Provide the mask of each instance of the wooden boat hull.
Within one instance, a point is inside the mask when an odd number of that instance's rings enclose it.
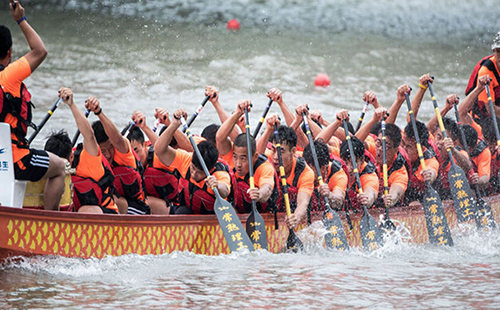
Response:
[[[59,255],[69,257],[92,258],[101,258],[105,256],[115,256],[132,253],[143,255],[169,253],[176,251],[188,251],[199,254],[214,255],[230,253],[215,215],[143,216],[121,215],[100,215],[11,208],[0,206],[0,259],[16,255]],[[420,205],[392,209],[390,218],[404,224],[411,234],[411,243],[428,243],[427,231],[423,209]],[[266,224],[270,252],[281,252],[289,232],[283,224],[285,214],[278,214],[279,229],[275,229],[273,214],[263,214]],[[350,213],[354,228],[350,231],[345,219],[345,215],[340,212],[350,247],[361,247],[359,224],[362,213]],[[445,201],[445,212],[451,229],[458,226],[455,211],[450,201]],[[490,205],[496,221],[500,223],[500,196],[494,196],[486,199]],[[377,219],[382,214],[382,210],[371,209],[369,213]],[[322,212],[312,214],[312,222],[321,220]],[[248,215],[240,215],[240,218],[244,224]]]

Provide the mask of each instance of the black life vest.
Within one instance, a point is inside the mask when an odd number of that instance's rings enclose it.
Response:
[[[477,166],[473,159],[477,157],[487,148],[488,148],[488,144],[483,140],[481,138],[475,147],[470,154],[471,158],[471,161],[475,172],[477,172],[478,167]]]
[[[298,182],[300,177],[306,166],[306,163],[304,159],[305,158],[299,157],[296,158],[296,163],[294,173],[294,177],[292,181],[292,184],[288,184],[288,192],[290,204],[292,214],[295,210],[297,206],[297,197],[299,188],[298,187]],[[284,201],[284,199],[280,210],[278,211],[285,211]]]
[[[112,171],[115,178],[114,182],[114,186],[116,190],[117,194],[131,200],[139,200],[144,201],[145,199],[142,176],[140,172],[143,168],[142,164],[138,156],[134,150],[132,150],[136,164],[136,168],[129,166],[118,165],[114,160],[112,163]]]
[[[354,209],[359,209],[361,208],[361,204],[359,202],[357,197],[358,193],[358,189],[357,182],[354,182],[349,191],[349,197],[351,202]],[[365,156],[365,160],[367,164],[361,173],[359,173],[359,177],[360,177],[366,174],[376,173],[376,167],[374,163],[372,162]]]
[[[214,210],[215,196],[209,193],[206,181],[201,188],[190,181],[191,179],[190,170],[189,168],[184,179],[182,176],[179,180],[179,205],[191,208],[194,214],[213,214]],[[213,173],[217,171],[226,171],[229,175],[229,170],[228,166],[219,161],[218,161],[210,173]],[[232,188],[231,189],[230,194],[227,200],[231,202],[234,196]],[[231,181],[231,185],[235,184],[234,174]]]
[[[495,65],[491,59],[494,55],[490,55],[485,57],[478,62],[474,68],[465,91],[465,95],[467,95],[474,90],[477,85],[478,74],[480,69],[484,66],[493,73],[497,81],[500,85],[500,74],[496,69]],[[471,110],[475,121],[481,124],[481,121],[484,117],[489,116],[484,102],[480,102],[476,99],[474,104]],[[493,89],[493,98],[495,106],[500,106],[500,86],[499,86]]]
[[[252,209],[252,204],[247,191],[250,188],[249,183],[249,174],[247,173],[244,178],[236,178],[235,197],[235,206],[239,213],[250,213]],[[274,180],[275,184],[270,197],[266,202],[257,202],[256,205],[259,212],[265,212],[269,211],[268,209],[276,208],[276,204],[277,205],[281,203],[281,196],[279,190],[279,180],[276,172],[274,170]],[[269,161],[265,155],[260,154],[257,159],[254,166],[254,172],[263,164]]]
[[[320,195],[319,190],[315,188],[312,195],[311,194],[310,205],[310,211],[318,211],[325,210],[325,203],[324,198]],[[328,185],[328,184],[331,179],[333,175],[342,169],[342,163],[339,161],[334,159],[330,164],[330,171],[325,180],[324,179],[324,183]]]
[[[98,181],[91,178],[82,177],[77,175],[72,175],[71,178],[74,193],[73,200],[76,212],[82,205],[97,205],[106,208],[111,206],[114,207],[113,192],[113,185],[114,177],[109,164],[103,155],[101,162],[105,172],[103,176]],[[72,164],[72,168],[76,168],[80,163],[80,156],[83,149],[83,144],[79,143],[74,153],[74,158]]]
[[[179,174],[170,172],[164,169],[153,166],[154,158],[154,147],[151,145],[148,151],[147,164],[143,174],[146,192],[148,196],[156,197],[171,203],[177,204],[178,200]]]
[[[0,122],[6,122],[6,118],[8,114],[11,114],[16,120],[15,124],[9,124],[11,128],[11,133],[16,137],[12,139],[12,144],[16,145],[20,148],[28,148],[29,146],[26,137],[28,126],[36,129],[36,125],[32,123],[32,109],[34,106],[31,100],[31,96],[24,83],[22,83],[20,92],[22,97],[16,99],[11,93],[4,92],[2,87],[0,87]]]

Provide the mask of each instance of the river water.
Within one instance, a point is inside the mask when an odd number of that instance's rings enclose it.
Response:
[[[442,103],[446,95],[453,92],[462,96],[470,73],[477,61],[490,52],[491,39],[500,28],[497,1],[418,1],[320,0],[302,1],[280,0],[203,1],[189,0],[112,0],[102,1],[80,0],[25,1],[24,5],[30,22],[42,37],[49,52],[48,57],[27,82],[36,107],[34,119],[37,124],[56,100],[58,87],[67,86],[74,90],[76,102],[81,105],[89,94],[98,97],[106,114],[121,128],[127,124],[134,109],[145,112],[151,126],[154,107],[166,107],[170,112],[180,107],[192,112],[203,99],[205,85],[218,86],[223,107],[230,112],[240,99],[250,98],[254,104],[251,123],[255,124],[267,102],[266,91],[272,87],[279,87],[288,105],[307,103],[330,120],[339,108],[347,108],[355,118],[362,108],[362,93],[368,90],[375,91],[382,105],[389,107],[395,99],[397,86],[406,83],[418,88],[418,76],[428,72],[436,77],[434,85],[438,102]],[[326,252],[317,245],[300,254],[271,254],[263,252],[212,257],[182,253],[143,257],[132,255],[94,260],[60,258],[32,258],[3,264],[0,270],[0,307],[7,308],[151,308],[331,308],[498,308],[500,301],[500,238],[497,232],[483,234],[455,232],[455,248],[439,248],[429,245],[389,244],[378,252],[369,254],[353,250],[347,253]],[[61,105],[34,143],[39,148],[50,131],[64,128],[72,135],[76,128],[68,108]],[[29,47],[3,4],[0,10],[0,24],[6,24],[13,32],[15,58],[25,54]],[[198,133],[206,124],[218,121],[215,110],[208,104],[192,127]],[[333,85],[325,89],[314,88],[314,77],[320,73],[329,74]],[[427,95],[419,116],[426,121],[434,113]],[[236,17],[242,24],[237,33],[226,30],[226,21]],[[397,119],[402,126],[404,116],[402,112]]]

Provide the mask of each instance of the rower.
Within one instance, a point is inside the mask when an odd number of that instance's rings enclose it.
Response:
[[[256,144],[254,138],[250,136],[251,149],[253,154],[251,159],[248,158],[248,147],[245,132],[237,136],[233,144],[229,137],[230,134],[239,120],[245,113],[245,109],[250,110],[252,103],[248,100],[241,100],[238,104],[236,111],[221,126],[217,133],[216,139],[219,152],[226,158],[232,158],[233,168],[236,180],[235,193],[235,206],[239,213],[250,213],[252,210],[252,199],[257,202],[257,207],[259,212],[265,212],[275,208],[277,202],[280,197],[278,187],[279,181],[275,169],[266,156],[256,152]],[[252,160],[252,164],[254,171],[255,188],[250,188],[249,177],[249,160]]]
[[[332,208],[340,209],[342,206],[348,181],[347,176],[342,166],[341,158],[333,157],[329,151],[329,146],[320,140],[315,140],[314,144],[322,178],[325,182],[321,185],[319,185],[315,167],[313,154],[310,145],[306,146],[303,153],[303,156],[308,165],[313,171],[315,175],[315,186],[311,200],[311,211],[320,211],[325,209],[325,205],[323,197],[328,197]]]
[[[346,164],[347,174],[349,178],[348,188],[350,189],[349,194],[353,208],[360,210],[363,205],[370,207],[373,205],[377,197],[379,189],[379,178],[377,174],[376,166],[370,160],[365,153],[364,143],[354,136],[351,138],[356,164],[357,165],[363,193],[359,193],[355,179],[355,173],[352,162],[347,139],[341,145],[340,154],[342,159]],[[344,119],[349,118],[346,115]]]
[[[73,197],[74,211],[82,213],[97,213],[118,214],[118,209],[115,204],[112,192],[114,178],[109,164],[102,154],[92,129],[87,119],[74,103],[73,98],[73,92],[68,88],[62,87],[59,95],[71,110],[77,126],[83,137],[83,142],[78,145],[71,159],[72,168],[76,170],[74,175],[72,175],[72,180],[74,193]],[[98,100],[94,97],[89,97],[86,101],[92,103]],[[71,142],[68,137],[65,143],[71,150]]]
[[[293,230],[300,222],[306,218],[307,211],[314,187],[314,173],[302,157],[296,157],[297,135],[293,129],[283,125],[278,128],[279,141],[277,143],[274,138],[274,124],[279,125],[280,121],[278,115],[270,115],[266,121],[266,128],[258,142],[257,150],[263,149],[268,145],[270,149],[269,152],[271,156],[269,157],[273,164],[277,172],[280,167],[277,149],[278,144],[282,153],[284,170],[289,193],[292,214],[286,220],[287,227]],[[280,211],[285,210],[282,205]]]
[[[439,165],[438,157],[434,149],[429,142],[429,133],[425,124],[416,120],[417,131],[422,144],[422,150],[426,167],[423,171],[422,169],[417,151],[417,146],[413,129],[412,124],[408,123],[404,130],[404,134],[402,140],[402,146],[408,155],[408,156],[412,169],[409,176],[411,187],[406,190],[405,197],[405,204],[415,201],[422,201],[425,187],[425,182],[436,183],[433,185],[438,185],[439,182],[434,182],[438,179]]]
[[[65,164],[63,160],[53,153],[30,148],[26,137],[28,124],[33,127],[31,95],[22,81],[29,77],[45,59],[47,51],[40,37],[29,24],[24,12],[24,7],[17,1],[11,1],[10,8],[12,16],[23,32],[29,44],[30,51],[19,59],[12,63],[12,37],[10,31],[7,27],[0,24],[0,122],[8,123],[11,128],[12,151],[14,167],[14,175],[16,180],[31,181],[48,180],[44,190],[44,208],[50,210],[58,210],[61,197],[64,191],[65,169]]]
[[[155,146],[155,153],[159,160],[160,167],[172,173],[176,173],[180,175],[179,184],[179,207],[175,210],[175,214],[214,214],[214,209],[215,197],[212,188],[216,187],[223,199],[232,199],[231,186],[232,183],[228,167],[218,160],[219,154],[218,150],[211,142],[203,141],[197,145],[211,175],[206,175],[197,156],[193,156],[193,154],[180,149],[174,149],[169,145],[175,132],[181,124],[180,117],[186,118],[187,114],[182,108],[173,113],[173,119],[171,124],[159,138]]]
[[[120,210],[120,214],[128,214],[143,215],[151,213],[150,207],[147,205],[145,194],[143,190],[142,177],[139,171],[143,168],[139,159],[133,150],[128,139],[122,136],[120,132],[109,118],[105,114],[102,109],[98,100],[86,101],[85,107],[96,115],[100,119],[92,124],[92,128],[102,153],[111,166],[115,177],[114,185],[116,190],[115,200]]]

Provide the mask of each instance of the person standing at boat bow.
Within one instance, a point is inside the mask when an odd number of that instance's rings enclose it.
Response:
[[[7,27],[0,24],[0,122],[8,123],[11,127],[12,149],[15,179],[22,180],[36,181],[47,178],[44,194],[44,208],[51,210],[58,210],[60,200],[64,190],[65,164],[63,160],[56,155],[42,150],[31,149],[26,139],[27,127],[31,125],[32,109],[31,96],[23,82],[27,78],[38,68],[47,55],[47,51],[42,40],[36,32],[29,24],[24,12],[23,6],[17,1],[11,1],[10,8],[13,17],[25,35],[31,50],[25,55],[12,63],[12,37],[10,31]]]
[[[174,214],[214,214],[214,209],[215,197],[212,188],[216,187],[221,197],[226,199],[230,196],[231,190],[231,179],[228,171],[228,167],[218,160],[219,156],[219,152],[214,144],[207,141],[203,141],[198,144],[198,148],[211,174],[208,177],[205,173],[198,157],[192,153],[179,149],[176,150],[169,145],[175,132],[181,124],[180,117],[187,118],[187,114],[182,108],[174,112],[171,124],[159,138],[155,145],[155,153],[162,164],[161,168],[173,173],[177,173],[180,175],[179,184],[179,208],[178,206]]]

